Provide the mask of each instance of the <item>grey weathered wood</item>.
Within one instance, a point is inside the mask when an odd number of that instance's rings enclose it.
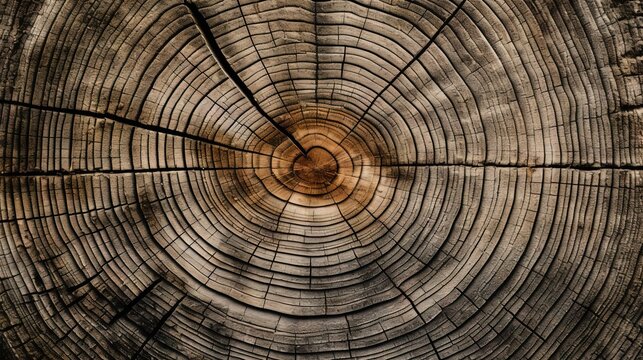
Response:
[[[641,5],[639,1],[362,1],[128,0],[108,1],[0,0],[0,358],[150,358],[267,359],[408,358],[431,359],[490,358],[636,359],[641,356],[643,180],[643,115]]]

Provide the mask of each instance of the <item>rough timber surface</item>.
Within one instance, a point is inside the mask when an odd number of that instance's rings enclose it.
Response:
[[[17,359],[508,359],[640,359],[643,345],[643,86],[643,6],[639,0],[452,0],[391,1],[225,0],[0,0],[0,358]]]

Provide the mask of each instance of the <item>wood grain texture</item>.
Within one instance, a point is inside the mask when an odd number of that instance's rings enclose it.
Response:
[[[639,1],[508,0],[336,1],[276,0],[0,0],[0,358],[97,359],[485,359],[636,359],[642,357],[643,215],[643,7]]]

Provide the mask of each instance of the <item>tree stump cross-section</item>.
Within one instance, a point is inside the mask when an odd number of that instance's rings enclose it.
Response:
[[[0,0],[0,359],[641,359],[643,346],[643,85],[643,5],[637,0],[425,0],[419,1],[197,0]]]

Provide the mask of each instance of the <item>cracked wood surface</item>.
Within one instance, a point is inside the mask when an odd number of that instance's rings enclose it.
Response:
[[[0,353],[0,358],[107,359],[466,359],[638,359],[642,350],[643,113],[641,3],[627,0],[572,1],[482,0],[373,1],[229,0],[0,0]]]

